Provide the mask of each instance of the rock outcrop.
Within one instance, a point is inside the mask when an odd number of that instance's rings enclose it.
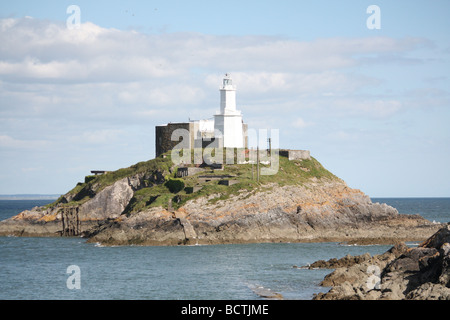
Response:
[[[326,293],[321,293],[315,296],[314,300],[450,300],[450,223],[418,246],[410,248],[404,244],[398,244],[384,254],[373,256],[368,255],[353,257],[348,256],[341,259],[334,259],[328,262],[317,262],[315,267],[338,268],[324,278],[321,285],[325,287],[333,287]]]
[[[98,177],[94,177],[70,191],[53,204],[23,212],[7,220],[0,222],[0,235],[33,236],[85,236],[92,242],[99,242],[106,245],[127,245],[132,244],[153,245],[202,244],[268,242],[297,242],[342,241],[354,243],[396,243],[400,241],[422,241],[431,236],[440,227],[419,216],[399,214],[396,209],[385,204],[374,203],[363,192],[348,187],[345,182],[329,173],[314,159],[299,161],[291,161],[280,157],[280,170],[276,177],[263,178],[257,183],[251,179],[251,166],[231,167],[230,171],[238,182],[232,186],[218,186],[216,181],[205,182],[203,188],[195,193],[171,194],[164,184],[176,170],[168,159],[156,159]],[[201,183],[194,177],[186,177],[186,183]],[[235,190],[224,195],[225,190]]]
[[[47,208],[43,207],[36,207],[31,210],[26,210],[15,216],[0,223],[0,235],[29,236],[55,236],[62,235],[77,236],[97,226],[99,222],[119,217],[129,202],[133,195],[133,191],[129,183],[129,178],[124,178],[103,189],[96,194],[90,200],[80,204],[64,205],[73,195],[67,194],[62,197],[62,205]]]

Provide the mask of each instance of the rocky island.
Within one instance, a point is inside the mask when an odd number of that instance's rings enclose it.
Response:
[[[369,197],[359,190],[349,188],[345,182],[328,171],[314,158],[308,155],[298,159],[291,159],[288,154],[280,152],[278,172],[273,175],[255,175],[256,165],[248,163],[217,165],[175,165],[169,153],[163,154],[152,160],[141,162],[126,168],[89,176],[53,203],[24,211],[0,223],[0,235],[29,236],[81,236],[104,245],[164,245],[281,242],[307,242],[334,241],[354,243],[397,243],[403,241],[424,241],[438,230],[439,226],[417,215],[400,214],[396,209],[385,204],[373,203]]]
[[[335,270],[326,276],[320,285],[332,288],[326,293],[320,293],[313,298],[317,300],[450,300],[450,224],[448,224],[416,247],[409,247],[403,243],[398,244],[383,254],[372,256],[368,254],[353,257],[349,255],[340,259],[332,259],[328,261],[318,261],[309,266],[309,268],[327,268]]]

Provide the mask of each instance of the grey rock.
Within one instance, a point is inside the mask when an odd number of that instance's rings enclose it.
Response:
[[[121,215],[127,205],[133,196],[133,189],[129,182],[129,178],[124,178],[105,188],[97,194],[90,200],[80,206],[80,215],[81,219],[95,219],[100,220],[110,218],[116,218]]]
[[[228,199],[210,202],[215,195],[207,197],[198,197],[185,203],[181,208],[169,212],[162,207],[126,215],[126,209],[136,190],[165,180],[161,173],[153,174],[140,173],[120,180],[98,192],[98,186],[88,185],[72,200],[80,198],[77,218],[81,223],[78,229],[87,237],[93,237],[92,241],[104,242],[110,244],[155,243],[160,244],[189,243],[193,241],[199,244],[271,242],[296,242],[327,241],[377,243],[395,243],[401,241],[423,241],[435,232],[438,226],[422,218],[399,214],[396,209],[384,204],[372,203],[369,197],[358,190],[349,188],[343,181],[316,180],[300,185],[281,186],[274,184],[232,196]],[[42,212],[36,209],[29,216],[38,221],[50,221],[62,223],[60,207],[54,207],[51,212]],[[11,224],[0,223],[0,235],[12,229]],[[27,223],[21,218],[21,224]]]
[[[370,259],[366,259],[359,264],[355,264],[348,267],[338,268],[324,278],[322,285],[333,287],[326,293],[321,293],[315,296],[316,300],[370,299],[405,300],[450,300],[450,251],[448,227],[444,226],[418,247],[405,249],[405,245],[398,245],[381,255],[377,255]],[[370,276],[367,272],[369,266],[377,266],[380,271],[378,276],[380,281],[379,289],[368,288],[367,280]]]

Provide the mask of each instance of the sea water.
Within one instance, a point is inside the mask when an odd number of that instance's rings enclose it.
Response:
[[[384,253],[390,246],[375,245],[367,246],[348,246],[337,243],[280,243],[158,247],[136,246],[123,246],[109,247],[88,243],[82,238],[62,238],[0,237],[0,299],[153,299],[175,300],[180,299],[223,299],[240,300],[261,299],[255,292],[261,289],[282,294],[285,299],[311,299],[315,293],[326,292],[328,288],[319,287],[319,283],[330,270],[312,270],[300,268],[320,259],[340,258],[348,254],[355,255],[367,253],[374,254]],[[394,206],[402,213],[419,214],[432,221],[441,222],[450,222],[450,198],[421,199],[417,198],[400,199],[389,198],[385,199],[371,199],[375,202],[384,202]],[[0,200],[0,220],[5,219],[33,206],[46,204],[52,200]]]

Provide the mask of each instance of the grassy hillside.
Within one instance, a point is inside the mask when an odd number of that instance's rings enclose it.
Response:
[[[141,189],[135,192],[124,213],[131,214],[150,207],[161,206],[167,209],[180,207],[189,200],[204,196],[209,197],[211,202],[229,198],[233,194],[261,189],[267,189],[273,183],[283,186],[287,185],[302,184],[313,178],[339,179],[321,165],[316,159],[290,161],[285,157],[280,156],[277,174],[269,175],[260,175],[258,182],[256,172],[257,168],[256,164],[225,164],[222,170],[207,168],[202,172],[182,178],[176,178],[177,168],[172,161],[169,153],[162,157],[138,163],[128,168],[121,169],[98,176],[87,176],[84,182],[79,184],[67,194],[74,196],[67,205],[73,205],[80,204],[88,200],[104,188],[123,178],[141,174],[145,177],[151,177],[156,172],[163,173],[164,178],[159,184],[151,183],[144,183]],[[221,184],[220,180],[231,180],[236,183],[228,186]],[[49,206],[64,202],[61,198]],[[259,168],[267,168],[270,166],[261,164]],[[224,179],[217,179],[218,176],[224,176]],[[210,175],[214,179],[207,179]]]

